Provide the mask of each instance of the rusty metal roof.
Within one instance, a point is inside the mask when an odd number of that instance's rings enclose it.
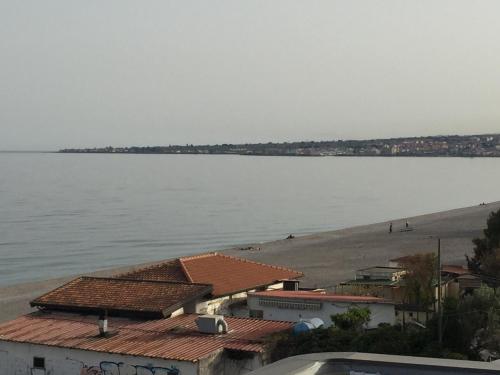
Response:
[[[223,296],[270,285],[284,279],[293,279],[303,277],[302,273],[288,268],[260,263],[218,253],[208,253],[194,256],[180,258],[175,261],[171,261],[119,276],[127,278],[155,280],[171,280],[176,277],[186,281],[213,285],[213,296]]]
[[[185,304],[196,299],[211,293],[212,285],[176,282],[170,281],[166,282],[139,280],[132,280],[112,278],[80,277],[32,301],[31,305],[50,309],[86,311],[97,313],[105,310],[110,314],[124,314],[157,318],[165,317]]]
[[[111,333],[107,338],[98,335],[97,317],[61,312],[37,312],[0,324],[0,340],[22,343],[27,343],[127,355],[195,362],[216,352],[226,349],[254,352],[262,352],[264,348],[264,338],[271,334],[292,328],[292,323],[243,318],[225,317],[229,330],[228,334],[205,334],[198,331],[195,321],[198,315],[188,314],[166,319],[145,321],[114,317],[108,319],[108,326]]]

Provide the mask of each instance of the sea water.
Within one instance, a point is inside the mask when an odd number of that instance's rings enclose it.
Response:
[[[177,155],[0,153],[0,286],[69,275],[117,266],[140,263],[210,250],[217,250],[239,244],[253,243],[320,231],[331,230],[500,200],[500,159],[476,158],[290,157],[263,157],[228,155]]]

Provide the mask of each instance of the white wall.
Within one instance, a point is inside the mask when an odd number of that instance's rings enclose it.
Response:
[[[296,322],[302,319],[321,318],[327,327],[332,325],[331,316],[337,314],[346,312],[351,307],[366,307],[370,309],[371,313],[371,319],[367,328],[375,328],[381,323],[395,324],[395,308],[393,304],[384,304],[372,303],[368,304],[354,303],[322,302],[321,310],[305,310],[282,308],[267,306],[261,306],[259,303],[259,297],[255,296],[249,295],[248,301],[248,305],[251,310],[259,310],[263,311],[263,319],[268,320],[272,320],[291,321]],[[316,302],[318,301],[298,300],[293,299],[294,302]]]
[[[205,358],[200,364],[199,371],[199,375],[243,375],[260,368],[266,364],[263,360],[262,355],[258,353],[254,353],[246,358],[239,358],[235,359],[230,357],[229,353],[222,351]]]
[[[231,310],[231,304],[246,300],[247,299],[247,291],[221,297],[203,301],[197,301],[193,303],[187,304],[184,309],[186,313],[209,314],[228,315],[232,315]],[[283,288],[283,283],[277,283],[267,287],[266,290],[274,290]],[[248,292],[254,292],[257,290],[249,290]]]
[[[169,369],[176,368],[179,375],[198,375],[198,364],[189,362],[173,361],[141,357],[104,353],[31,344],[0,341],[0,375],[154,375],[161,375],[174,374]],[[45,370],[32,369],[34,356],[45,358]]]

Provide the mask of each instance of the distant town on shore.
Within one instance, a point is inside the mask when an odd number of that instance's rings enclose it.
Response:
[[[272,156],[413,156],[448,157],[500,157],[500,134],[484,134],[486,135],[448,136],[434,136],[384,139],[362,140],[301,141],[297,142],[232,144],[198,145],[189,144],[185,145],[116,147],[70,149],[61,149],[60,153],[117,153],[140,154],[226,154]]]

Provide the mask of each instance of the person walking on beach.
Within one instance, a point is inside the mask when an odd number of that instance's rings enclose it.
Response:
[[[392,233],[392,229],[393,225],[391,221],[389,228],[389,233]]]
[[[409,224],[407,219],[405,225],[406,229],[410,228],[409,227]]]

